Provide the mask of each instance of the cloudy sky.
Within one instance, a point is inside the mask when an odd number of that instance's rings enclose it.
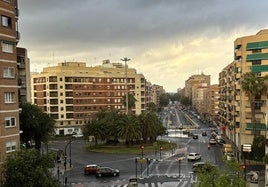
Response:
[[[121,58],[127,57],[131,59],[128,63],[130,67],[135,68],[154,84],[162,85],[169,92],[174,92],[179,88],[183,88],[186,80],[192,75],[203,73],[211,76],[211,84],[218,84],[218,73],[233,60],[233,43],[236,38],[249,35],[255,35],[259,30],[268,28],[268,0],[251,0],[19,0],[20,13],[19,20],[19,30],[21,34],[20,47],[28,48],[28,55],[31,60],[31,71],[41,71],[43,67],[55,65],[60,62],[69,61],[81,61],[86,62],[88,66],[100,65],[104,59],[109,59],[113,62],[120,62]]]

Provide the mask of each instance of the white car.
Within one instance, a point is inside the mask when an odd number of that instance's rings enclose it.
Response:
[[[189,153],[187,156],[187,160],[190,161],[202,160],[201,159],[201,154],[197,153]]]

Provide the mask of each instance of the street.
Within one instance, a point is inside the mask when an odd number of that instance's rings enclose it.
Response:
[[[167,136],[158,137],[159,140],[165,140],[169,142],[175,143],[179,146],[173,150],[165,150],[143,155],[149,162],[139,161],[136,159],[141,157],[141,154],[136,155],[130,154],[116,154],[96,153],[85,150],[85,146],[89,143],[84,140],[78,139],[71,142],[71,159],[69,152],[70,147],[67,146],[70,140],[55,140],[50,142],[48,149],[57,150],[67,150],[67,165],[66,170],[62,163],[59,164],[59,168],[56,174],[64,186],[85,187],[101,186],[106,187],[118,187],[127,186],[130,178],[137,177],[139,186],[160,186],[164,187],[175,186],[190,187],[195,182],[196,178],[192,171],[192,165],[197,161],[186,161],[185,156],[190,152],[194,152],[202,154],[201,161],[208,162],[221,168],[223,168],[224,164],[222,160],[222,153],[220,144],[212,145],[210,149],[207,148],[211,129],[201,123],[199,127],[195,126],[191,127],[191,131],[198,135],[198,139],[194,139],[190,136],[183,134],[182,130],[175,130],[176,124],[189,125],[189,121],[179,113],[175,111],[169,120],[164,120],[164,123],[168,123],[168,121],[173,121],[169,124],[162,124],[166,126],[170,126]],[[83,169],[88,164],[97,164],[101,166],[106,166],[121,170],[120,171],[120,176],[116,177],[96,178],[95,175],[84,175]],[[207,131],[207,136],[202,136],[202,132]],[[69,165],[71,161],[71,168]]]

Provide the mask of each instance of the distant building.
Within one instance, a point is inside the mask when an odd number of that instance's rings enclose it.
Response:
[[[1,99],[0,108],[0,118],[1,122],[0,133],[0,181],[4,180],[3,179],[3,170],[2,166],[8,154],[20,148],[20,142],[19,119],[19,102],[18,89],[19,91],[18,82],[17,57],[16,47],[19,40],[19,33],[17,29],[18,23],[18,11],[17,0],[10,1],[6,0],[4,1],[0,1],[0,14],[1,18],[0,25],[0,41],[1,45],[0,50],[0,67],[1,71],[0,82],[0,95]]]
[[[218,120],[219,106],[219,86],[218,84],[214,84],[209,86],[206,95],[205,102],[204,106],[206,106],[205,113],[203,114],[206,114],[206,120],[207,118],[209,122],[215,124],[213,125],[217,125]]]
[[[81,127],[87,123],[95,113],[103,109],[107,110],[112,109],[117,109],[125,113],[126,109],[122,102],[126,92],[125,81],[125,66],[120,63],[112,63],[108,60],[104,60],[102,65],[87,68],[86,63],[80,62],[66,62],[60,63],[56,66],[43,68],[42,72],[38,74],[33,74],[31,79],[32,83],[32,103],[36,104],[39,106],[56,120],[56,134],[70,134],[74,132],[81,133]],[[136,99],[135,107],[130,110],[136,114],[141,114],[142,111],[146,110],[148,98],[146,94],[148,93],[147,82],[145,78],[142,74],[138,74],[135,69],[127,67],[127,88],[129,93],[133,94]]]
[[[162,87],[164,86],[157,85],[155,84],[151,86],[152,100],[152,102],[158,106],[159,106],[160,102],[160,95],[164,94],[165,92],[164,88]]]
[[[195,87],[204,86],[208,86],[210,85],[210,81],[211,81],[210,75],[206,75],[202,73],[203,74],[197,75],[193,75],[190,77],[185,81],[184,96],[189,98],[192,102],[192,105],[194,101],[193,94],[193,90]]]

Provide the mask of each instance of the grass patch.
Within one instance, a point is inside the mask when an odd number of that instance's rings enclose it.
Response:
[[[94,146],[95,145],[88,146],[90,145],[86,146],[86,148],[87,150],[93,152],[105,153],[109,153],[124,154],[122,153],[129,154],[140,154],[142,150],[141,147],[143,145],[143,153],[152,153],[160,150],[160,147],[162,147],[162,151],[165,151],[177,148],[177,144],[164,141],[156,141],[156,142],[137,145],[133,145],[128,147],[123,143],[119,143],[116,145],[112,145],[102,144]]]

